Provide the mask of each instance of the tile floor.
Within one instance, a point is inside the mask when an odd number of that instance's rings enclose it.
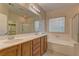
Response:
[[[67,56],[65,55],[60,53],[50,50],[49,50],[42,56]]]

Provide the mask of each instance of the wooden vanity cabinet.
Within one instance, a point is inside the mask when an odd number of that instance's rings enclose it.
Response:
[[[21,52],[22,56],[32,56],[32,41],[27,41],[29,42],[26,42],[21,45],[22,47],[21,48]]]
[[[0,56],[16,56],[20,55],[20,49],[19,51],[20,47],[17,45],[15,46],[14,46],[1,50],[0,51]],[[18,50],[18,48],[19,48],[19,49]]]
[[[2,50],[0,50],[0,56],[39,56],[44,54],[47,50],[47,36],[42,36],[44,37],[37,38],[30,41],[19,44],[18,45],[12,46],[8,48],[6,48]]]

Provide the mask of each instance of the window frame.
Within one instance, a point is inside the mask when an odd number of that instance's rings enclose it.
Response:
[[[51,33],[58,33],[61,34],[59,33],[63,34],[66,33],[66,16],[59,16],[57,17],[53,17],[48,20],[48,32]],[[64,32],[50,32],[49,29],[49,20],[55,18],[61,18],[59,17],[64,17],[65,18],[64,27]]]

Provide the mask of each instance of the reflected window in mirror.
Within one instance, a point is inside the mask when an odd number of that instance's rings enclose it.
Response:
[[[35,32],[39,32],[40,31],[40,27],[38,26],[40,26],[40,22],[39,21],[35,21],[34,24],[35,28]]]

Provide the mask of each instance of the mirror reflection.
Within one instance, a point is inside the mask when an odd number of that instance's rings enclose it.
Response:
[[[5,11],[7,8],[7,12],[5,13],[0,13],[0,23],[1,21],[0,26],[0,35],[11,35],[22,34],[27,33],[40,32],[44,32],[44,20],[43,22],[42,18],[40,14],[40,10],[38,8],[36,9],[37,8],[33,5],[35,4],[20,4],[16,3],[18,4],[14,3],[9,3],[5,4],[0,4],[5,7]],[[26,7],[24,6],[26,5]],[[5,23],[2,23],[3,22]]]

